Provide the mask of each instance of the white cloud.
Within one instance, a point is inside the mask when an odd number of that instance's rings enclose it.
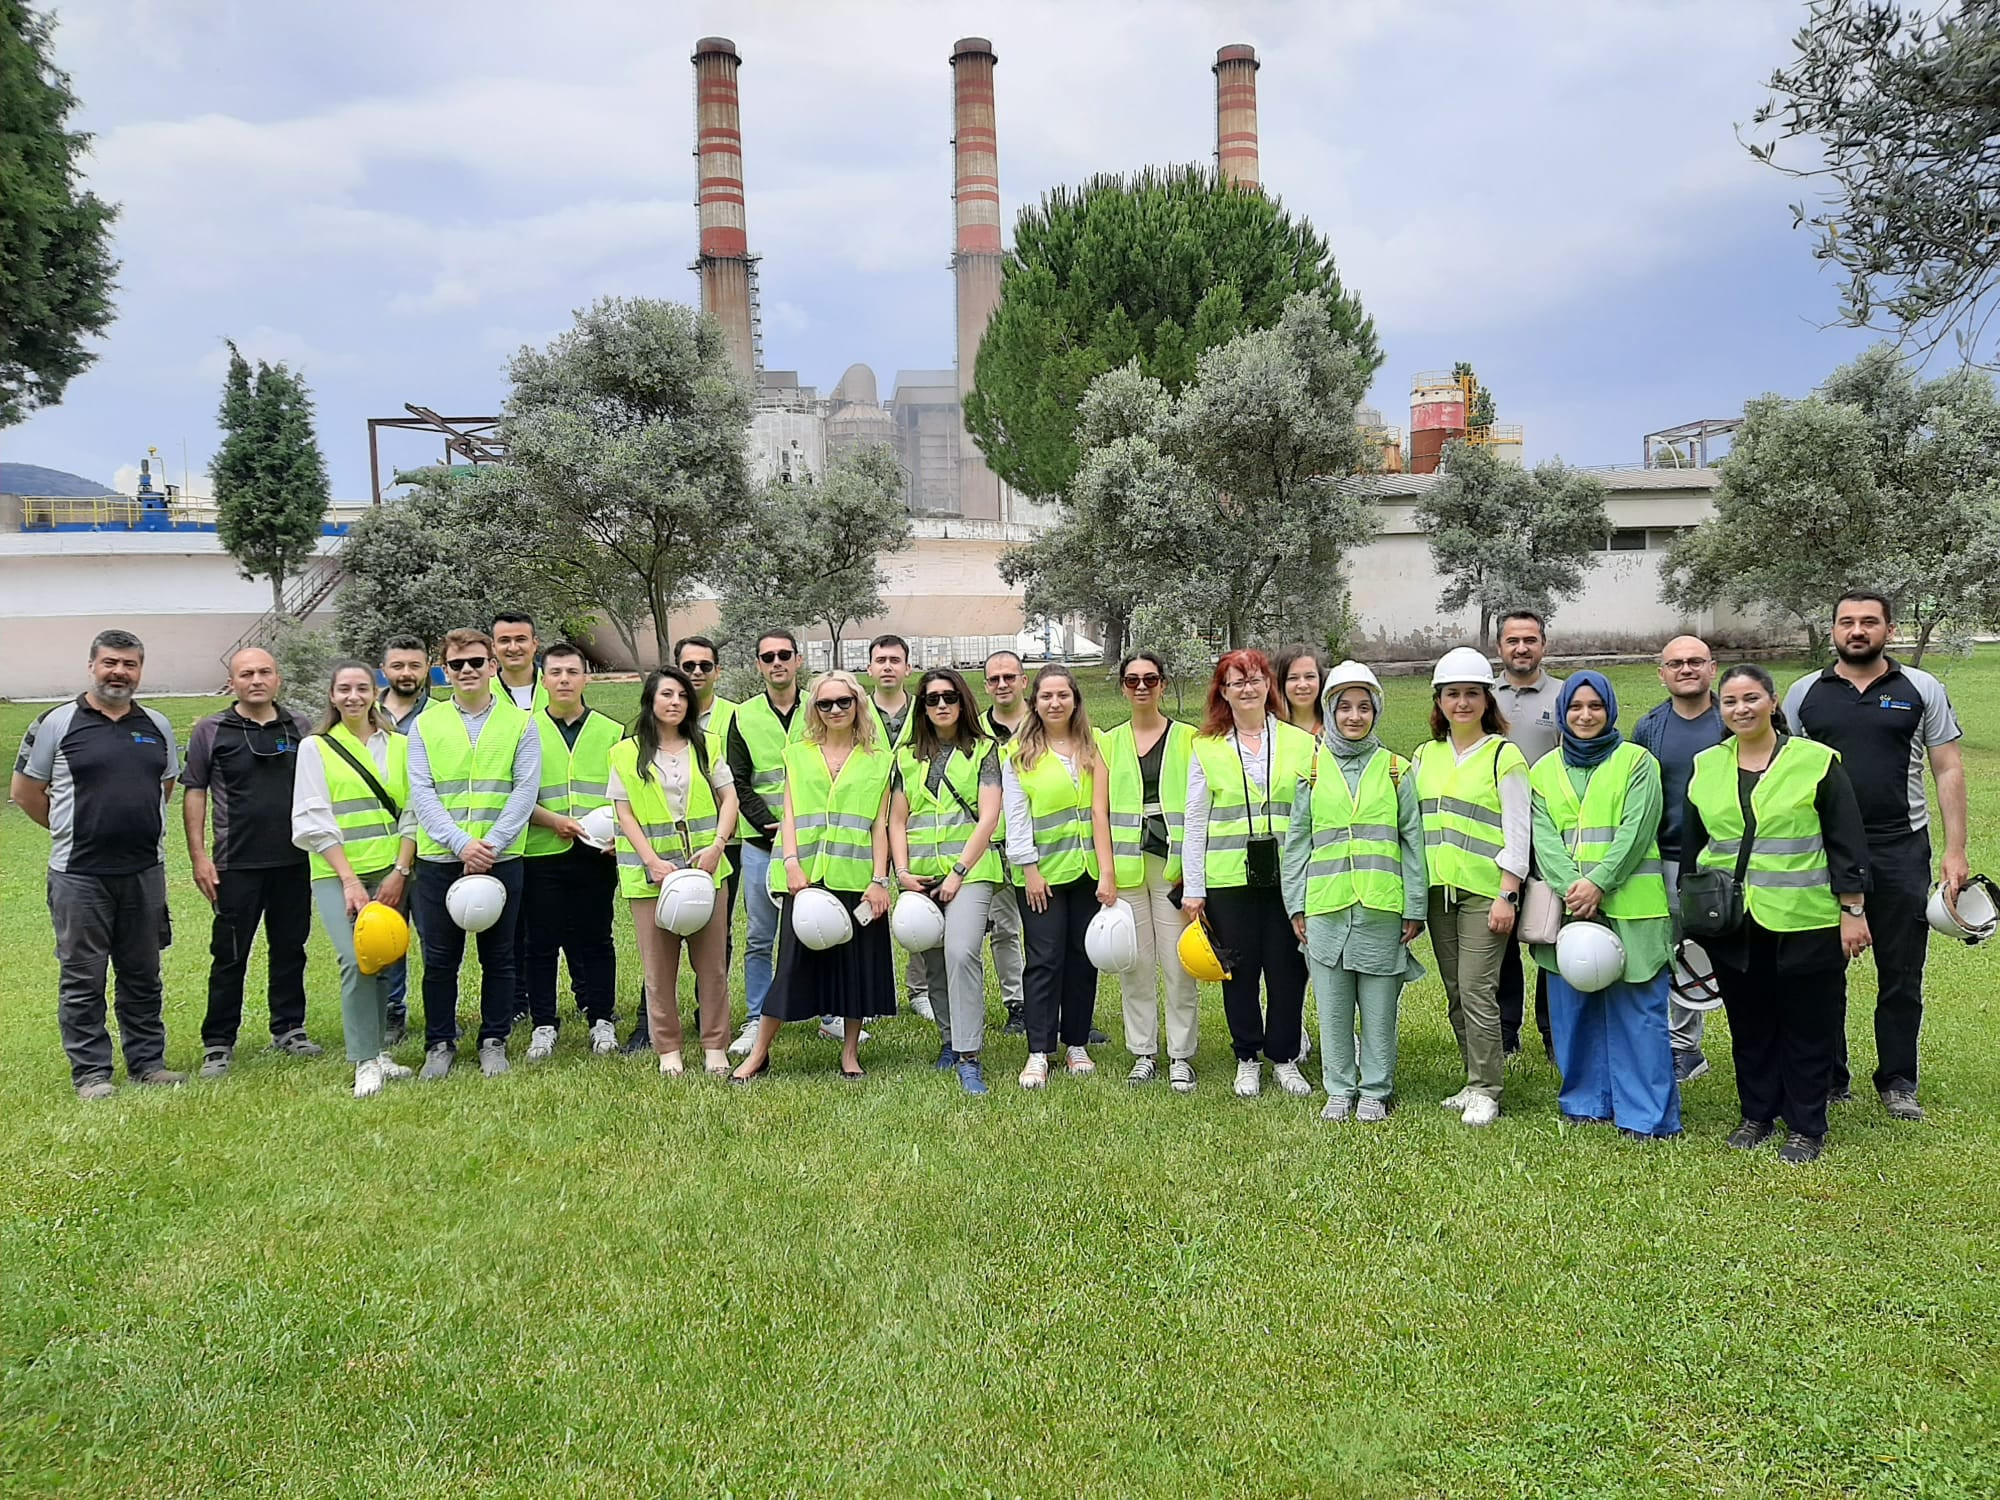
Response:
[[[286,363],[297,373],[313,376],[358,368],[362,362],[356,354],[330,351],[318,347],[297,332],[260,325],[232,340],[250,365]],[[219,343],[193,364],[191,373],[196,377],[219,384],[227,374],[229,359],[228,343]]]

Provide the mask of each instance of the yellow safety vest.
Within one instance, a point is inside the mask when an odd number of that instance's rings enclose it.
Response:
[[[1421,745],[1414,754],[1424,829],[1428,884],[1494,898],[1500,894],[1502,873],[1496,861],[1504,846],[1500,781],[1514,770],[1527,771],[1524,755],[1509,741],[1498,735],[1460,765],[1448,738]]]
[[[1271,738],[1266,747],[1269,772],[1268,801],[1260,799],[1254,809],[1246,794],[1248,780],[1233,730],[1221,736],[1197,735],[1192,741],[1194,757],[1202,763],[1210,801],[1204,874],[1207,889],[1243,887],[1248,879],[1247,849],[1251,838],[1269,834],[1282,845],[1286,835],[1298,782],[1309,773],[1317,745],[1310,734],[1282,720],[1269,720]]]
[[[534,715],[541,744],[541,773],[537,804],[555,814],[574,817],[609,803],[608,773],[610,752],[624,734],[623,728],[607,715],[586,708],[573,750],[559,726],[544,709]],[[571,842],[531,822],[525,834],[525,856],[542,857],[568,852]]]
[[[796,701],[789,729],[772,708],[767,694],[760,694],[734,707],[731,719],[746,746],[752,763],[751,788],[763,798],[775,818],[779,813],[786,776],[785,755],[787,745],[801,742],[806,722],[806,706],[802,695]]]
[[[1405,907],[1397,784],[1409,764],[1386,749],[1377,749],[1363,769],[1357,790],[1351,793],[1338,758],[1321,745],[1315,755],[1311,804],[1312,842],[1307,874],[1305,913],[1313,915],[1341,912],[1358,901],[1369,909],[1400,915]]]
[[[790,789],[798,859],[808,880],[834,890],[858,892],[866,890],[874,876],[872,831],[892,774],[895,758],[885,750],[851,749],[837,779],[829,774],[821,745],[801,741],[784,751],[786,784]],[[789,890],[781,849],[770,865],[769,889],[781,896]]]
[[[491,699],[491,708],[475,747],[465,728],[464,717],[451,696],[437,701],[418,718],[415,731],[424,741],[434,790],[457,826],[470,837],[484,839],[514,790],[513,765],[515,750],[529,726],[529,718],[496,687]],[[431,858],[454,858],[450,851],[419,828],[418,853]],[[525,830],[500,853],[518,856],[525,847]]]
[[[1135,738],[1129,722],[1097,733],[1098,746],[1109,771],[1109,818],[1115,881],[1120,888],[1133,888],[1145,883],[1143,836],[1147,807]],[[1193,751],[1194,729],[1183,722],[1168,720],[1159,779],[1160,804],[1154,811],[1166,821],[1169,849],[1165,877],[1170,883],[1181,879],[1181,850],[1189,766]]]
[[[1530,771],[1531,784],[1583,875],[1607,856],[1621,828],[1628,788],[1642,758],[1652,758],[1644,748],[1626,740],[1589,773],[1581,800],[1572,784],[1560,748],[1545,753]],[[1659,856],[1656,828],[1647,832],[1642,860],[1622,884],[1605,892],[1600,910],[1605,917],[1621,919],[1663,918],[1670,915],[1663,864]]]
[[[945,773],[947,786],[934,795],[929,789],[929,768],[907,744],[896,754],[908,810],[906,833],[911,873],[930,879],[948,876],[977,824],[976,816],[968,816],[966,807],[976,814],[979,806],[979,766],[994,747],[983,738],[976,742],[976,753],[972,757],[952,749]],[[999,883],[1003,876],[997,840],[1001,837],[996,826],[994,840],[964,878],[966,882]]]
[[[697,760],[691,762],[686,818],[675,821],[653,766],[642,778],[638,765],[638,741],[630,737],[621,740],[608,751],[608,769],[616,771],[625,797],[654,854],[682,867],[697,853],[715,842],[719,813],[714,791]],[[651,883],[640,854],[619,825],[616,843],[620,895],[635,900],[658,895],[659,886]],[[715,871],[718,885],[728,876],[732,867],[726,855]]]
[[[1043,879],[1051,886],[1069,883],[1086,874],[1094,880],[1100,875],[1092,827],[1093,773],[1086,768],[1074,781],[1054,752],[1045,750],[1032,767],[1022,765],[1019,755],[1020,741],[1017,736],[1002,751],[1013,761],[1015,774],[1029,805],[1032,839]],[[1014,870],[1014,883],[1021,888],[1026,886],[1027,868],[1023,867]]]
[[[397,818],[387,810],[363,777],[330,748],[322,746],[320,756],[343,852],[354,874],[366,878],[393,866],[400,842],[396,830]],[[365,745],[338,722],[322,738],[335,739],[374,773],[383,788],[402,809],[409,806],[408,743],[400,734],[388,734],[388,766],[378,768]],[[312,878],[332,878],[336,872],[321,854],[310,855],[310,870]]]
[[[1769,932],[1796,932],[1838,927],[1840,914],[1831,881],[1816,804],[1817,788],[1839,756],[1832,749],[1810,740],[1786,737],[1750,795],[1757,828],[1744,877],[1744,897],[1748,913]],[[1708,841],[1696,859],[1699,867],[1735,872],[1744,831],[1734,742],[1706,749],[1696,756],[1688,796],[1701,815]]]

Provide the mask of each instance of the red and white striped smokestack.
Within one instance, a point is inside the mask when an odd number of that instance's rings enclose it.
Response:
[[[698,41],[692,59],[695,79],[700,253],[695,267],[700,279],[702,308],[722,325],[733,362],[745,379],[755,380],[754,296],[752,258],[748,252],[738,80],[740,57],[732,40],[709,36]]]
[[[954,258],[957,322],[957,382],[961,399],[973,388],[977,351],[1000,296],[1002,247],[995,113],[994,71],[997,60],[987,38],[969,37],[956,42],[950,61],[953,71],[955,242]],[[1000,484],[969,437],[961,427],[959,479],[961,514],[998,520],[1000,509]]]
[[[1212,70],[1216,79],[1216,162],[1223,180],[1252,189],[1260,187],[1256,76],[1260,66],[1253,46],[1237,43],[1219,48]]]

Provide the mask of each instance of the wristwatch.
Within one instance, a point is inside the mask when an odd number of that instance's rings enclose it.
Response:
[[[392,865],[393,872],[407,880],[414,873],[412,868],[399,865]]]
[[[1865,918],[1866,910],[1865,905],[1857,904],[1840,903],[1840,911],[1845,915],[1856,918]]]
[[[1518,890],[1506,890],[1502,892],[1502,898],[1511,906],[1518,909],[1521,903],[1521,894]]]
[[[952,873],[963,879],[969,874],[967,866],[960,860],[955,860],[951,867]]]
[[[890,888],[892,884],[890,877],[885,874],[871,877],[871,885],[877,886],[886,889]]]

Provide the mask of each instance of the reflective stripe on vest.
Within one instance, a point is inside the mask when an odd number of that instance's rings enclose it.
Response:
[[[344,855],[355,874],[365,876],[389,869],[394,864],[400,841],[396,833],[396,822],[362,776],[332,750],[323,746],[319,754]],[[387,768],[377,767],[368,749],[341,724],[336,724],[325,738],[338,738],[347,750],[375,773],[384,790],[404,809],[409,805],[408,744],[401,735],[389,734]],[[312,854],[309,861],[312,878],[332,878],[336,873],[322,855]]]
[[[558,815],[574,817],[609,803],[609,753],[622,737],[623,729],[610,717],[587,708],[573,749],[566,740],[559,725],[544,711],[536,713],[535,721],[541,743],[541,775],[537,804]],[[572,847],[571,842],[531,822],[525,834],[524,853],[531,858],[564,853]]]
[[[607,769],[616,771],[627,802],[653,853],[680,867],[695,854],[713,843],[719,822],[715,793],[697,761],[691,761],[687,817],[676,824],[654,767],[652,775],[641,778],[638,768],[638,741],[628,737],[615,744],[607,753]],[[620,895],[634,900],[656,897],[660,887],[650,882],[640,854],[627,837],[621,821],[617,832],[616,849]],[[726,856],[714,874],[719,885],[726,878],[732,867]]]
[[[1579,800],[1559,747],[1540,758],[1530,772],[1531,784],[1586,879],[1590,869],[1604,860],[1619,835],[1629,786],[1650,753],[1627,740],[1588,774],[1584,794]],[[1663,864],[1659,855],[1656,827],[1645,835],[1642,859],[1620,885],[1604,892],[1601,914],[1616,919],[1664,918],[1670,914]]]
[[[751,788],[764,799],[774,817],[779,815],[781,794],[786,781],[785,754],[787,745],[801,742],[806,720],[803,701],[796,702],[789,728],[779,720],[766,695],[761,694],[735,707],[732,720],[745,744],[752,763]]]
[[[1128,722],[1097,734],[1098,746],[1109,771],[1109,822],[1116,885],[1128,889],[1143,885],[1145,878],[1143,836],[1146,813],[1142,775],[1135,737]],[[1181,843],[1188,777],[1194,736],[1193,726],[1169,719],[1159,777],[1160,813],[1166,823],[1169,848],[1165,877],[1170,884],[1181,878]]]
[[[1507,773],[1528,770],[1520,750],[1502,737],[1492,736],[1492,742],[1459,764],[1449,739],[1431,741],[1419,747],[1414,756],[1423,821],[1428,885],[1460,889],[1490,898],[1500,895],[1501,873],[1497,860],[1505,845],[1499,783]]]
[[[1248,876],[1247,848],[1252,837],[1263,837],[1267,831],[1282,845],[1285,838],[1298,782],[1309,773],[1317,744],[1310,734],[1282,721],[1267,720],[1271,737],[1265,747],[1270,757],[1268,801],[1260,794],[1254,804],[1244,797],[1248,776],[1234,736],[1196,736],[1192,742],[1193,756],[1201,762],[1210,801],[1204,874],[1207,889],[1245,886]]]
[[[932,879],[949,875],[976,826],[976,818],[969,816],[947,789],[934,794],[929,790],[929,767],[906,745],[896,756],[908,809],[906,836],[911,873]],[[976,757],[969,757],[957,749],[951,750],[946,772],[947,782],[976,814],[979,806],[979,764],[992,749],[989,741],[981,739]],[[1003,874],[996,838],[964,878],[967,882],[999,883]]]
[[[455,824],[471,838],[485,838],[513,790],[513,759],[521,737],[529,728],[529,718],[496,688],[476,746],[471,740],[454,698],[446,697],[433,704],[417,719],[416,732],[424,741],[434,790]],[[420,828],[418,836],[419,853],[428,857],[455,857]],[[520,854],[525,847],[525,832],[514,839],[501,854]]]
[[[1308,915],[1336,913],[1359,901],[1365,907],[1398,915],[1405,909],[1396,778],[1406,773],[1408,764],[1385,749],[1377,749],[1363,769],[1357,789],[1351,793],[1339,759],[1322,745],[1315,752],[1311,806],[1312,842],[1307,874],[1305,911]]]
[[[791,796],[797,855],[808,880],[834,890],[861,892],[869,886],[874,874],[872,832],[895,762],[885,750],[851,749],[837,779],[829,775],[821,745],[801,742],[785,749],[785,777]],[[769,889],[780,896],[787,891],[786,867],[782,857],[771,860]]]
[[[1769,932],[1793,932],[1838,927],[1840,914],[1832,887],[1815,800],[1819,785],[1838,756],[1833,750],[1812,741],[1787,737],[1751,793],[1751,803],[1757,827],[1744,877],[1744,895],[1749,914]],[[1734,743],[1725,743],[1697,754],[1687,795],[1700,814],[1709,839],[1697,858],[1699,867],[1735,872],[1744,832]]]
[[[1074,779],[1053,751],[1044,751],[1031,768],[1022,765],[1018,752],[1019,739],[1010,741],[1002,752],[1013,760],[1016,777],[1027,800],[1031,818],[1031,835],[1042,877],[1050,886],[1066,884],[1086,875],[1097,879],[1099,870],[1092,829],[1093,773],[1086,768]],[[1026,886],[1026,866],[1014,870],[1015,885]]]

